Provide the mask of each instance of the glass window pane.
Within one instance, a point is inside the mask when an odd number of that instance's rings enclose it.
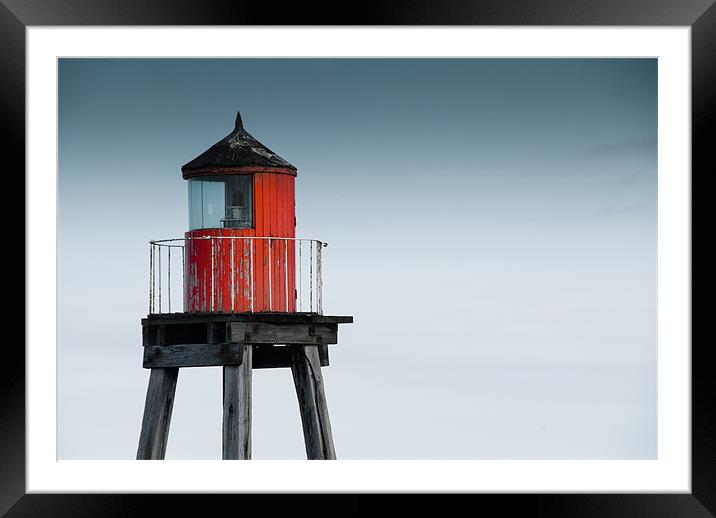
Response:
[[[189,205],[189,230],[203,228],[202,219],[202,204],[201,199],[202,181],[195,179],[190,179],[188,182],[188,193],[189,197],[188,201]]]
[[[252,177],[247,175],[238,175],[226,178],[226,207],[225,216],[222,222],[224,228],[252,228],[252,210],[251,181]]]
[[[224,204],[225,196],[224,181],[208,180],[202,180],[203,187],[202,192],[202,215],[203,221],[202,228],[221,228],[220,221],[224,213]]]
[[[205,228],[251,228],[253,224],[252,189],[253,183],[251,175],[227,175],[223,176],[195,178],[189,180],[189,226],[190,230]]]

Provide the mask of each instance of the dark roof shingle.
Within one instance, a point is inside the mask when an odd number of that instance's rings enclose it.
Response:
[[[237,112],[234,130],[227,136],[194,159],[185,164],[181,168],[183,175],[191,171],[210,168],[227,168],[246,167],[250,166],[291,169],[295,172],[296,168],[257,140],[244,129],[240,113]]]

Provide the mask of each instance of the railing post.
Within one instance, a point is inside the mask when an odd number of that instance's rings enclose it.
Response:
[[[250,273],[251,289],[250,302],[251,312],[254,313],[254,299],[255,295],[254,284],[254,250],[255,242],[254,237],[250,238]]]
[[[150,240],[150,250],[149,273],[149,314],[153,314],[153,295],[154,291],[153,286],[153,267],[154,269],[153,260],[153,244]]]
[[[161,278],[162,274],[161,261],[161,244],[158,248],[158,298],[159,306],[158,313],[162,314],[162,297]]]
[[[235,277],[234,252],[235,254],[234,245],[235,240],[232,236],[231,241],[231,257],[230,261],[231,281],[231,304],[232,312],[235,312]]]
[[[298,240],[299,244],[298,268],[299,270],[299,282],[298,297],[299,313],[302,308],[302,244],[303,240]]]
[[[182,246],[181,244],[182,252],[182,287],[183,307],[183,311],[186,311],[187,303],[188,303],[187,296],[186,273],[186,264],[185,260],[186,252],[186,240]]]
[[[210,239],[211,245],[211,284],[210,282],[211,309],[212,313],[215,309],[215,305],[214,281],[215,259],[215,240],[212,236]]]
[[[323,243],[319,241],[317,244],[317,282],[318,286],[317,291],[317,310],[318,314],[322,314],[322,290],[323,286],[322,279],[322,253]]]
[[[268,240],[268,263],[269,269],[268,273],[269,281],[269,310],[272,311],[272,272],[271,245],[272,241],[270,237]]]
[[[167,248],[168,252],[168,278],[167,282],[168,292],[168,312],[171,313],[171,246],[170,244]]]

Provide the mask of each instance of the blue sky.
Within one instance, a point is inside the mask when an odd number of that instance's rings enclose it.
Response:
[[[179,168],[230,132],[238,108],[247,131],[297,167],[297,235],[325,240],[325,312],[355,315],[355,324],[344,327],[325,374],[338,458],[653,458],[656,454],[656,304],[657,60],[648,59],[62,59],[59,66],[59,338],[60,456],[70,458],[131,458],[136,448],[147,376],[141,365],[140,318],[146,314],[148,240],[181,236],[187,227],[186,185]],[[168,458],[220,458],[220,370],[191,368],[180,376]],[[301,429],[289,373],[276,370],[255,376],[255,458],[303,458]],[[88,426],[82,410],[96,398],[96,378],[89,366],[98,361],[108,362],[103,392],[117,406]],[[99,340],[106,325],[117,329],[111,340]],[[98,325],[89,330],[81,324],[90,313]],[[110,434],[108,443],[94,440],[99,433]],[[451,440],[430,441],[435,434],[447,434]],[[437,419],[424,421],[429,410]]]

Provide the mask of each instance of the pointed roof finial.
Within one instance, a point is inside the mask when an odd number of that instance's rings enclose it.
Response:
[[[244,129],[240,113],[237,109],[234,130],[199,156],[182,166],[182,175],[186,179],[209,172],[216,173],[223,169],[249,168],[253,167],[260,168],[270,168],[278,170],[282,170],[295,176],[296,168],[257,140]]]

